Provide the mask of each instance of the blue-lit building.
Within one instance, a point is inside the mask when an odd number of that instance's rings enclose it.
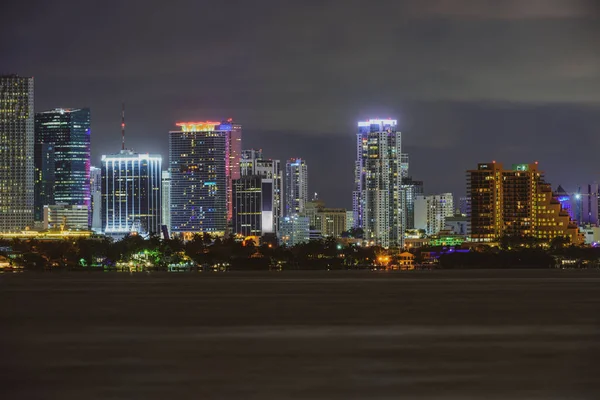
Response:
[[[171,176],[171,222],[170,231],[175,234],[201,233],[224,234],[227,229],[230,179],[232,175],[228,173],[230,162],[231,133],[235,126],[229,123],[205,122],[177,123],[181,130],[169,132],[169,169]]]
[[[90,111],[87,107],[81,109],[57,109],[36,113],[35,118],[35,220],[43,220],[43,206],[59,204],[90,207]]]
[[[131,233],[138,233],[144,235],[159,234],[161,226],[161,179],[162,159],[161,155],[140,154],[127,150],[122,150],[119,154],[102,155],[102,171],[101,175],[102,189],[102,205],[101,210],[102,230],[106,235],[119,238]]]

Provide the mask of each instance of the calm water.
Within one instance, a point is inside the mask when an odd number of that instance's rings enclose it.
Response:
[[[0,274],[0,399],[11,399],[469,399],[600,399],[600,272],[554,271],[490,271],[395,273],[356,272],[180,274],[73,273],[55,274]]]

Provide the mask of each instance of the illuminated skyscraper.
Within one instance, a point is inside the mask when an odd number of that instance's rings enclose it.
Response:
[[[527,164],[514,164],[510,170],[504,170],[502,164],[493,162],[479,164],[476,170],[467,170],[467,190],[469,201],[468,215],[470,222],[470,233],[472,241],[483,242],[494,242],[503,236],[520,237],[531,237],[550,242],[554,237],[569,237],[572,243],[579,244],[584,240],[578,233],[577,224],[571,219],[567,210],[563,209],[559,200],[552,191],[549,184],[544,181],[543,174],[538,168],[537,163]]]
[[[305,206],[309,199],[308,188],[308,179],[307,166],[305,160],[297,158],[288,160],[286,164],[285,200],[286,204],[286,216],[290,216],[303,213]]]
[[[230,222],[233,214],[233,203],[232,194],[233,180],[240,178],[240,159],[242,155],[242,126],[236,123],[235,124],[231,118],[226,121],[221,123],[221,128],[226,134],[227,143],[226,148],[227,165],[226,169],[227,177],[227,220]]]
[[[82,109],[56,109],[35,114],[35,171],[36,175],[35,190],[35,218],[40,221],[43,217],[43,206],[58,204],[85,206],[90,208],[90,111],[87,107]]]
[[[17,231],[33,225],[34,217],[34,84],[33,78],[11,75],[7,76],[0,76],[0,232]]]
[[[166,226],[169,232],[171,231],[171,175],[169,171],[162,171],[162,211],[161,224]]]
[[[117,237],[121,237],[134,232],[142,234],[160,234],[161,200],[161,175],[162,159],[160,155],[142,154],[135,153],[129,150],[122,150],[119,154],[102,155],[102,227],[105,234]]]
[[[282,182],[280,160],[264,159],[261,150],[243,150],[240,162],[241,179],[234,181],[234,205],[233,224],[235,233],[245,235],[261,235],[267,233],[277,233],[283,208],[281,192]]]
[[[171,229],[173,233],[188,233],[203,232],[219,234],[224,234],[227,228],[228,206],[229,173],[229,142],[233,127],[230,123],[208,122],[177,123],[181,130],[169,132],[169,170],[171,174]]]
[[[389,119],[372,119],[358,123],[357,146],[357,160],[355,166],[355,190],[353,194],[354,224],[364,230],[364,237],[368,242],[385,247],[402,246],[404,229],[402,225],[403,216],[401,207],[402,187],[401,133],[397,131],[397,121]]]

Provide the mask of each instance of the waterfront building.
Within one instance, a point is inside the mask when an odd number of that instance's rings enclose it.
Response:
[[[55,204],[53,205],[45,205],[43,208],[43,230],[60,230],[62,231],[69,230],[89,231],[89,208],[84,205]]]
[[[282,218],[280,229],[278,233],[279,243],[282,245],[293,246],[310,241],[310,230],[308,217],[302,216],[297,214],[292,216]]]
[[[44,206],[57,204],[74,205],[79,205],[87,207],[89,212],[91,203],[90,186],[90,108],[73,109],[59,108],[35,114],[35,151],[34,155],[35,169],[35,220],[41,220]]]
[[[357,160],[355,164],[355,190],[353,194],[354,225],[363,229],[365,239],[368,243],[386,247],[403,246],[404,227],[402,225],[403,216],[402,203],[402,191],[401,134],[397,129],[397,121],[390,119],[373,119],[366,121],[358,122],[357,145]]]
[[[282,176],[280,160],[264,159],[261,150],[250,149],[242,151],[242,156],[239,163],[240,167],[241,178],[234,181],[234,206],[233,219],[234,233],[246,236],[251,231],[253,235],[259,236],[272,233],[277,233],[282,215]]]
[[[175,233],[188,234],[197,233],[226,234],[229,209],[229,187],[233,187],[233,182],[229,177],[236,176],[230,168],[230,142],[234,126],[230,123],[209,122],[192,122],[176,123],[182,129],[169,132],[169,171],[171,175],[171,231]],[[231,190],[231,201],[233,198],[233,190]],[[233,214],[233,205],[231,209]]]
[[[15,75],[0,76],[0,232],[16,232],[32,226],[34,221],[34,79],[30,77],[22,77]]]
[[[477,169],[467,171],[467,190],[470,203],[469,215],[471,240],[477,242],[494,242],[503,236],[524,237],[534,237],[548,242],[557,237],[569,237],[572,243],[579,244],[583,242],[583,237],[579,234],[576,222],[571,219],[567,211],[563,209],[557,196],[553,193],[549,184],[544,181],[543,174],[538,168],[537,163],[527,164],[514,164],[511,169],[504,169],[501,163],[479,163]]]
[[[308,180],[307,165],[304,159],[294,158],[287,161],[286,166],[285,198],[286,204],[286,210],[285,215],[290,216],[303,213],[305,206],[308,201]]]
[[[101,232],[102,230],[101,206],[102,202],[102,188],[101,169],[94,166],[90,166],[90,192],[91,202],[90,223],[91,229],[95,232]]]
[[[161,155],[135,153],[129,150],[122,150],[119,154],[102,155],[102,226],[104,234],[119,238],[131,233],[138,233],[144,235],[160,233],[161,219],[161,177],[162,159]]]
[[[171,230],[171,175],[169,171],[162,171],[161,188],[161,225],[166,226],[169,233]]]

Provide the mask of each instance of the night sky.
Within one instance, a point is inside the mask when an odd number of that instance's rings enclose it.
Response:
[[[231,117],[244,125],[244,148],[262,148],[269,158],[305,157],[308,161],[310,192],[317,191],[329,206],[351,207],[356,121],[373,117],[398,118],[405,152],[411,154],[410,172],[414,179],[424,180],[426,193],[452,191],[457,196],[464,192],[465,170],[492,159],[506,164],[538,161],[555,188],[559,183],[569,190],[582,183],[600,179],[600,2],[593,0],[426,0],[404,1],[312,0],[116,1],[22,1],[0,4],[0,72],[36,77],[36,111],[58,107],[92,107],[92,165],[100,165],[100,155],[120,150],[120,102],[126,101],[127,146],[139,152],[160,152],[167,162],[167,134],[178,120],[216,120]]]

